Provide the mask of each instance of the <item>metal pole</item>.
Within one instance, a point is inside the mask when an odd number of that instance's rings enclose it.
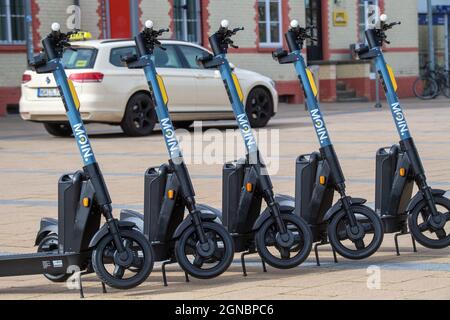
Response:
[[[25,28],[26,43],[27,53],[27,57],[28,61],[32,60],[34,54],[33,41],[32,19],[31,0],[25,0],[24,3],[25,9],[25,20],[24,18]]]
[[[429,58],[431,72],[435,70],[435,55],[434,46],[433,17],[433,13],[432,2],[431,0],[427,0],[427,7],[428,27],[428,33],[429,43],[428,41],[429,49]]]
[[[445,33],[444,38],[444,42],[445,60],[445,70],[449,71],[449,39],[449,16],[450,14],[446,12],[445,17],[445,28],[444,33]]]
[[[139,32],[139,4],[138,0],[130,0],[130,12],[131,30],[132,36],[136,36]]]

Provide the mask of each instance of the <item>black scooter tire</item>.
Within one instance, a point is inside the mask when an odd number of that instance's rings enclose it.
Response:
[[[342,209],[333,216],[328,226],[328,235],[330,243],[337,253],[348,259],[355,260],[360,260],[371,256],[377,251],[383,242],[384,234],[384,230],[382,222],[379,216],[369,207],[362,205],[351,205],[352,211],[356,214],[361,214],[370,219],[373,225],[374,230],[373,231],[374,237],[369,246],[362,250],[354,251],[356,250],[350,250],[339,242],[337,229],[340,221],[346,216],[346,212]]]
[[[418,203],[410,213],[408,217],[408,223],[410,231],[415,240],[425,247],[433,249],[442,249],[450,246],[450,234],[443,239],[431,239],[425,236],[420,230],[417,224],[417,220],[418,216],[423,208],[427,206],[426,202],[427,201],[423,200]],[[435,196],[434,199],[436,204],[440,205],[446,208],[447,212],[450,212],[450,200],[444,197],[440,196]]]
[[[271,226],[275,223],[275,219],[272,217],[263,223],[263,224],[257,231],[255,237],[257,248],[257,252],[264,261],[271,266],[278,269],[289,269],[297,267],[307,259],[312,249],[312,232],[305,220],[295,215],[286,213],[281,215],[281,217],[284,222],[288,222],[294,224],[298,230],[300,230],[303,236],[303,247],[293,258],[285,259],[281,259],[272,255],[266,246],[266,233]]]
[[[202,225],[205,232],[211,230],[217,233],[223,240],[225,248],[224,259],[214,267],[208,270],[201,269],[193,265],[189,260],[184,252],[187,241],[192,234],[196,233],[195,227],[192,225],[187,228],[178,239],[175,244],[175,252],[176,260],[184,271],[195,278],[202,279],[209,279],[214,278],[224,273],[228,269],[232,262],[234,257],[234,242],[227,230],[220,224],[213,222],[203,222]]]
[[[109,234],[102,238],[92,252],[92,264],[93,268],[100,280],[109,286],[121,290],[130,289],[136,287],[145,281],[149,276],[153,269],[154,261],[154,256],[152,248],[149,242],[141,232],[134,230],[130,230],[120,230],[120,234],[122,238],[130,239],[139,244],[145,258],[144,258],[142,266],[137,274],[129,279],[118,279],[111,275],[106,269],[103,262],[103,254],[106,247],[113,242],[113,238],[111,234]]]

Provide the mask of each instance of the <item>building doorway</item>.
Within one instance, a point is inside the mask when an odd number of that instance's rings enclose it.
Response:
[[[310,40],[306,40],[307,50],[307,57],[308,61],[316,61],[323,60],[322,43],[322,19],[321,0],[305,0],[306,18],[306,26],[313,25],[317,27],[313,32],[313,37],[319,40],[314,42]]]

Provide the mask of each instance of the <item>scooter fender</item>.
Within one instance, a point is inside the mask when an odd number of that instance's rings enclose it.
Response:
[[[89,248],[93,248],[97,246],[100,241],[107,235],[109,234],[109,232],[107,224],[104,224],[97,232],[93,237],[90,242],[89,244]],[[127,221],[116,221],[118,222],[118,226],[120,230],[130,230],[134,228],[135,228],[135,224],[131,222]]]
[[[266,208],[260,215],[254,224],[252,230],[255,231],[259,230],[264,223],[268,220],[272,218],[272,216],[271,212],[269,208]],[[294,209],[289,206],[281,206],[280,204],[280,210],[281,214],[292,214]]]
[[[420,191],[416,193],[416,194],[410,201],[407,207],[406,212],[408,213],[412,211],[423,199],[423,195]],[[446,191],[438,189],[432,189],[431,191],[434,197],[435,196],[443,196],[446,192]]]
[[[175,240],[181,237],[182,234],[192,225],[192,221],[191,217],[188,216],[187,218],[183,220],[181,224],[179,225],[175,231],[173,236],[172,239]],[[213,222],[217,217],[214,213],[208,212],[201,212],[200,217],[201,215],[201,220],[205,222]]]
[[[332,219],[334,215],[338,213],[341,209],[342,207],[342,203],[340,199],[337,203],[336,203],[328,210],[323,219],[323,221],[328,221]],[[357,205],[366,203],[367,201],[366,199],[358,198],[350,198],[352,204],[356,204]]]
[[[144,218],[143,214],[140,213],[135,211],[129,210],[122,210],[120,214],[120,221],[125,221],[130,222],[135,224],[135,228],[139,231],[143,233],[144,231]]]
[[[291,196],[287,195],[276,194],[275,196],[275,200],[279,205],[281,211],[287,211],[292,210],[292,212],[295,208],[295,198]]]
[[[54,234],[58,234],[58,220],[53,218],[42,218],[40,224],[40,228],[37,234],[35,241],[35,246],[38,246],[43,239],[49,234],[54,233]]]

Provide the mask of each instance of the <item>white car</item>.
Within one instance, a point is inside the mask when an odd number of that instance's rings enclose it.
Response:
[[[64,52],[63,61],[68,77],[73,81],[81,103],[80,112],[85,123],[104,123],[114,125],[120,125],[125,133],[130,136],[142,136],[150,134],[153,130],[157,120],[153,104],[143,70],[129,70],[121,61],[121,57],[136,54],[135,43],[130,40],[90,40],[72,43],[73,50],[69,48]],[[204,48],[195,44],[180,41],[164,40],[163,45],[167,50],[155,50],[155,62],[158,72],[164,80],[169,98],[169,110],[177,127],[189,127],[195,120],[215,120],[234,119],[230,103],[218,70],[205,70],[197,64],[196,57],[209,52]],[[23,120],[42,122],[49,133],[56,136],[69,136],[71,132],[54,78],[51,74],[38,74],[32,71],[26,71],[23,76],[22,93],[20,101],[20,113]],[[253,127],[264,127],[277,111],[278,103],[278,96],[273,80],[254,72],[236,68],[234,69],[240,81],[245,98],[245,105]]]

